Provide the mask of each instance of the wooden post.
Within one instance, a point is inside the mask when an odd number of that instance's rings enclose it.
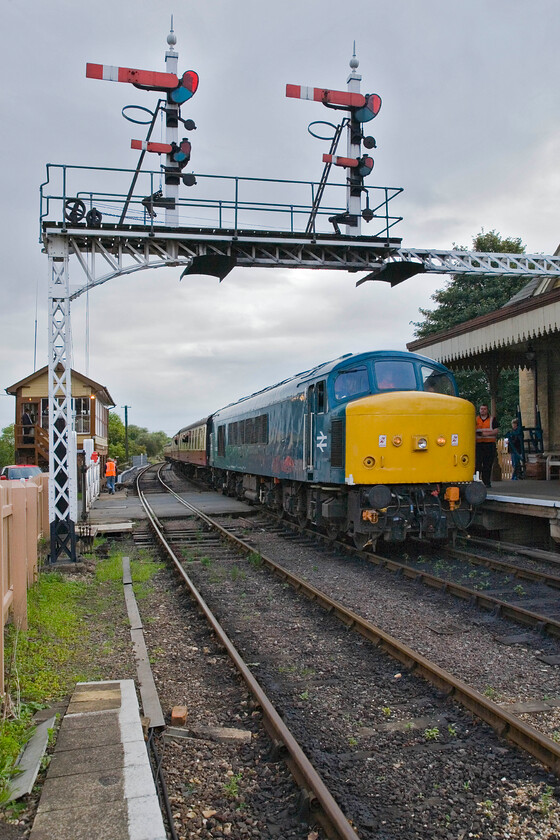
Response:
[[[37,581],[38,567],[38,546],[39,520],[39,486],[33,481],[27,481],[26,486],[26,546],[27,568],[27,587],[31,587]]]

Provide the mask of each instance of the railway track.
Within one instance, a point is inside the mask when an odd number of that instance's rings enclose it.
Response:
[[[369,663],[376,673],[384,673],[380,679],[383,689],[376,698],[370,679],[366,679],[367,687],[358,680],[356,690],[360,696],[369,696],[371,705],[375,712],[372,726],[366,725],[369,721],[353,721],[354,725],[347,727],[346,745],[349,755],[345,760],[348,765],[356,760],[361,772],[368,762],[375,760],[380,740],[389,741],[404,737],[410,742],[403,751],[425,748],[430,737],[434,739],[434,752],[441,756],[443,749],[464,753],[468,741],[468,749],[477,749],[470,734],[473,730],[484,731],[469,723],[470,717],[453,704],[451,713],[447,697],[451,696],[467,710],[490,725],[500,736],[505,736],[513,743],[528,751],[557,774],[560,767],[560,752],[556,743],[508,711],[481,694],[375,626],[304,580],[255,549],[254,536],[247,522],[237,522],[233,529],[236,533],[222,527],[218,528],[221,539],[228,541],[225,550],[211,533],[212,523],[204,516],[200,518],[204,524],[202,529],[189,521],[188,525],[175,523],[164,538],[175,557],[174,562],[181,576],[192,584],[192,576],[199,578],[204,586],[208,586],[209,570],[215,575],[227,571],[228,577],[219,579],[218,591],[228,588],[242,575],[247,590],[249,573],[252,581],[262,576],[262,565],[274,570],[281,582],[274,598],[279,602],[281,597],[285,598],[284,586],[289,583],[301,594],[321,605],[322,621],[327,620],[331,626],[333,614],[342,621],[344,626],[355,630],[364,638],[374,643],[375,649],[367,645],[367,657],[375,656],[375,664]],[[258,642],[259,624],[262,628],[263,612],[270,612],[266,604],[255,609],[256,615],[243,618],[243,599],[237,610],[236,634],[240,633],[239,625],[251,626],[256,638],[251,649],[251,642],[245,642],[252,657],[263,658]],[[379,824],[365,805],[350,795],[349,808],[353,816],[352,822],[362,829],[360,836],[382,836],[367,833],[372,827],[379,828]],[[348,795],[347,789],[327,761],[327,774],[337,790],[337,801],[343,801]],[[313,678],[312,689],[306,688],[297,695],[305,708],[312,690],[314,696],[319,690]],[[303,617],[299,618],[295,627],[291,616],[284,637],[293,636],[303,622]],[[239,662],[240,672],[248,685],[253,678],[248,667]],[[274,741],[281,741],[277,720],[269,725]],[[426,701],[426,684],[417,675],[429,680],[436,689]],[[395,664],[379,651],[388,652],[404,667],[395,675]],[[303,670],[318,668],[315,664],[302,664],[298,672],[299,685]],[[293,713],[296,724],[304,733],[309,723],[302,724],[298,714]],[[345,653],[349,661],[355,658],[355,641]],[[502,749],[495,740],[490,750],[495,759]],[[266,671],[270,682],[270,671],[275,665],[259,663],[258,668]],[[210,597],[223,607],[214,587],[209,589]],[[239,551],[249,558],[249,563],[240,568]],[[322,756],[333,754],[333,747],[319,750]],[[332,692],[333,679],[331,674],[331,683],[327,677],[326,692]],[[332,832],[332,818],[322,819]],[[285,689],[279,689],[278,694],[285,704]],[[249,531],[250,540],[243,539],[243,530]],[[306,648],[305,631],[299,644]],[[402,785],[393,780],[395,790],[402,790]],[[348,829],[348,818],[343,815],[342,822]],[[437,810],[431,796],[429,808]],[[318,752],[307,743],[307,752]],[[441,778],[450,778],[448,767]],[[317,735],[320,742],[323,730],[319,727]],[[335,753],[340,757],[340,739]],[[368,743],[376,744],[368,754]],[[484,822],[484,815],[472,818]],[[317,630],[307,630],[309,635],[314,636]],[[424,709],[430,710],[428,715],[419,714]],[[504,769],[505,776],[499,778],[507,778],[509,770]],[[309,776],[304,775],[304,779],[309,786]],[[325,664],[320,671],[329,672]],[[320,801],[315,791],[312,798]],[[286,606],[286,614],[294,608]],[[336,677],[333,684],[338,684],[340,678]],[[457,732],[462,736],[455,742]],[[355,663],[354,668],[360,670],[360,665]],[[487,743],[482,750],[489,750]],[[185,566],[189,568],[189,575],[185,571]],[[393,814],[391,819],[400,819]],[[419,806],[423,814],[426,809]]]

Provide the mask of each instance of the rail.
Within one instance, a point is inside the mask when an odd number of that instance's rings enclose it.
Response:
[[[346,184],[331,184],[323,188],[325,202],[320,208],[315,208],[317,193],[321,186],[319,182],[213,175],[196,173],[194,186],[189,187],[189,197],[179,198],[174,206],[179,214],[179,226],[213,229],[279,231],[312,235],[317,232],[334,232],[329,218],[346,212]],[[154,231],[165,225],[165,208],[171,204],[162,194],[162,172],[158,170],[140,172],[131,195],[128,183],[136,174],[136,170],[125,169],[47,164],[47,179],[40,187],[40,223],[39,240],[42,241],[42,228],[45,221],[63,223],[63,231],[80,223],[99,227],[100,222],[88,214],[94,209],[101,214],[103,226],[110,223],[119,227],[132,224],[142,225]],[[368,222],[367,237],[389,237],[389,231],[403,218],[389,213],[389,202],[402,192],[402,188],[370,186],[364,189],[371,216]],[[307,230],[312,211],[314,215],[311,230]]]
[[[358,840],[358,836],[335,801],[332,795],[283,720],[229,638],[195,586],[168,542],[162,527],[140,486],[142,476],[153,467],[149,467],[138,475],[136,482],[137,490],[151,527],[161,547],[167,555],[188,588],[199,609],[211,627],[221,646],[225,649],[248,688],[255,698],[262,712],[265,726],[273,742],[284,747],[287,753],[286,764],[298,784],[311,800],[313,816],[324,827],[328,837],[338,840]],[[167,490],[201,519],[216,528],[216,524],[201,511],[183,500],[165,484],[158,473],[158,479]],[[217,530],[230,540],[232,536],[218,526]]]
[[[560,747],[552,740],[499,705],[381,629],[318,589],[303,578],[296,575],[281,566],[271,558],[260,552],[259,557],[266,567],[300,593],[321,606],[353,630],[398,661],[405,667],[442,691],[476,716],[491,726],[497,734],[529,753],[556,774],[560,776]],[[255,552],[253,547],[213,521],[194,506],[186,501],[159,477],[160,482],[175,499],[192,511],[244,554],[249,555]],[[186,573],[177,565],[181,574],[186,578]],[[385,559],[372,555],[377,561]],[[360,556],[369,559],[363,551]],[[447,589],[447,583],[442,581],[443,587]]]
[[[0,699],[5,693],[4,669],[4,627],[10,621],[21,629],[27,629],[27,589],[35,583],[38,571],[38,539],[49,534],[48,495],[48,474],[43,474],[30,479],[13,480],[0,482],[0,595],[2,606],[2,626],[0,634]]]

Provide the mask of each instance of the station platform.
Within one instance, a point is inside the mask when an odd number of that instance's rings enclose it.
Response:
[[[488,491],[486,502],[481,507],[474,522],[486,530],[499,532],[500,538],[512,541],[518,540],[533,543],[544,543],[549,542],[560,547],[560,480],[514,480],[493,481]]]
[[[122,487],[113,495],[103,492],[94,502],[89,512],[88,522],[92,528],[104,533],[119,530],[123,531],[132,530],[134,521],[145,520],[146,516],[138,496]],[[185,500],[209,515],[243,515],[255,510],[244,502],[223,495],[214,491],[194,490],[178,494]],[[163,492],[159,493],[150,493],[149,498],[156,514],[160,518],[170,518],[189,515],[188,509],[181,505],[179,501]]]
[[[62,721],[31,833],[30,840],[137,840],[166,840],[166,833],[148,757],[133,680],[78,683]]]

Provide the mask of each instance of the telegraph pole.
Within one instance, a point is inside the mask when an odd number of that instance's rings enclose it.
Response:
[[[128,410],[131,406],[126,405],[123,406],[125,415],[124,423],[125,427],[125,458],[127,465],[129,460],[129,450],[128,427]]]

